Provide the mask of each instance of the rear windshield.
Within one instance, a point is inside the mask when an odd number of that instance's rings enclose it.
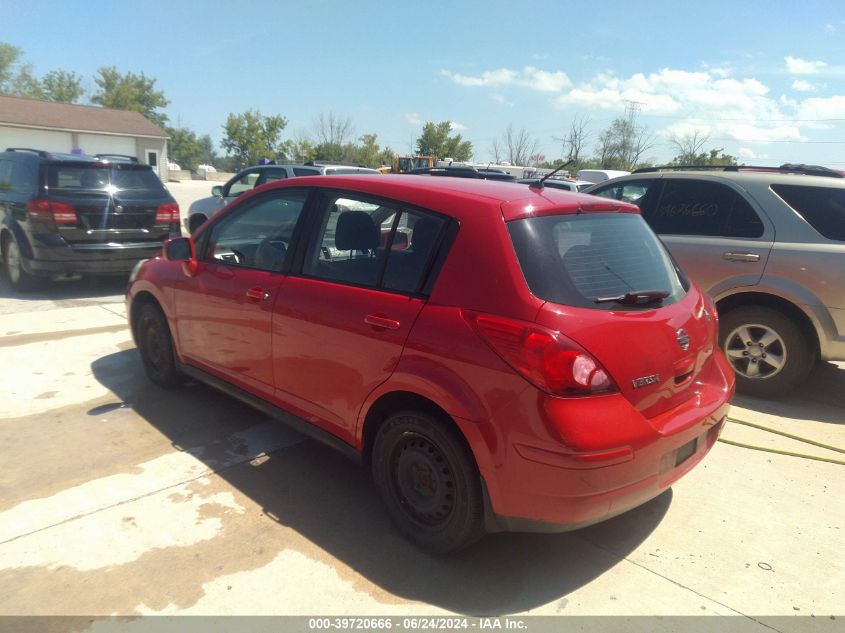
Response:
[[[127,190],[154,193],[159,196],[165,193],[164,186],[158,177],[150,168],[133,165],[123,165],[113,164],[109,165],[95,164],[87,164],[56,164],[48,165],[47,174],[47,182],[50,190],[61,190],[67,192],[100,190],[112,192]]]
[[[618,297],[630,292],[665,291],[670,294],[661,304],[674,303],[684,296],[689,284],[661,243],[638,214],[583,214],[539,217],[513,221],[508,224],[510,235],[524,276],[532,293],[539,298],[559,304],[613,310],[629,308],[615,302],[595,302],[599,298]]]
[[[772,185],[771,189],[810,224],[816,231],[826,238],[839,241],[845,241],[845,188],[821,187],[813,187],[797,185]]]

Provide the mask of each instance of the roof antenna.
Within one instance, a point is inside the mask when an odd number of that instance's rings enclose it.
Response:
[[[535,187],[540,189],[544,188],[544,182],[549,178],[561,170],[567,167],[574,162],[574,159],[570,159],[570,160],[563,164],[558,167],[544,176],[535,183],[531,183],[530,187]]]

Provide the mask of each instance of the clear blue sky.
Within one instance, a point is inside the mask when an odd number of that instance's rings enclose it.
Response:
[[[287,117],[289,136],[310,134],[320,112],[351,117],[356,135],[377,132],[379,142],[403,153],[411,151],[424,121],[453,121],[457,130],[474,144],[476,160],[490,160],[492,142],[511,124],[532,134],[549,160],[562,154],[559,141],[575,115],[590,118],[591,148],[600,130],[623,112],[626,100],[640,103],[640,121],[658,137],[648,157],[663,161],[673,156],[666,137],[695,130],[711,135],[709,146],[720,147],[750,163],[813,162],[845,169],[845,1],[697,2],[609,2],[428,1],[411,3],[325,0],[240,2],[0,0],[0,40],[20,47],[38,75],[59,67],[82,74],[90,91],[97,68],[107,65],[152,76],[171,103],[165,110],[172,122],[219,140],[227,113],[254,109]]]

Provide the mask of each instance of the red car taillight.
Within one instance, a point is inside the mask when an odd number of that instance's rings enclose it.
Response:
[[[155,225],[166,225],[179,222],[179,207],[176,202],[161,204],[157,209],[155,217]]]
[[[479,314],[465,311],[464,316],[492,349],[517,372],[537,387],[552,394],[566,396],[578,396],[612,392],[618,389],[603,367],[583,348],[560,333],[529,323],[495,316]]]
[[[71,205],[59,202],[44,200],[30,200],[26,206],[28,216],[33,220],[42,221],[52,221],[59,225],[76,225],[78,221],[76,210]]]

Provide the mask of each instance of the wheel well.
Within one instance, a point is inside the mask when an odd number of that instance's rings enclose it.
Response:
[[[813,347],[815,352],[819,352],[819,341],[817,332],[811,320],[803,311],[790,301],[770,294],[756,293],[740,293],[728,296],[717,302],[717,309],[720,315],[725,314],[736,308],[747,305],[768,307],[781,312],[793,320],[801,329]]]
[[[370,408],[364,420],[362,457],[365,465],[369,468],[372,447],[377,433],[381,425],[392,413],[405,409],[418,409],[441,420],[444,424],[453,429],[465,446],[469,453],[474,458],[473,453],[466,439],[458,426],[450,415],[436,403],[427,398],[411,392],[398,391],[386,394],[380,397]]]

